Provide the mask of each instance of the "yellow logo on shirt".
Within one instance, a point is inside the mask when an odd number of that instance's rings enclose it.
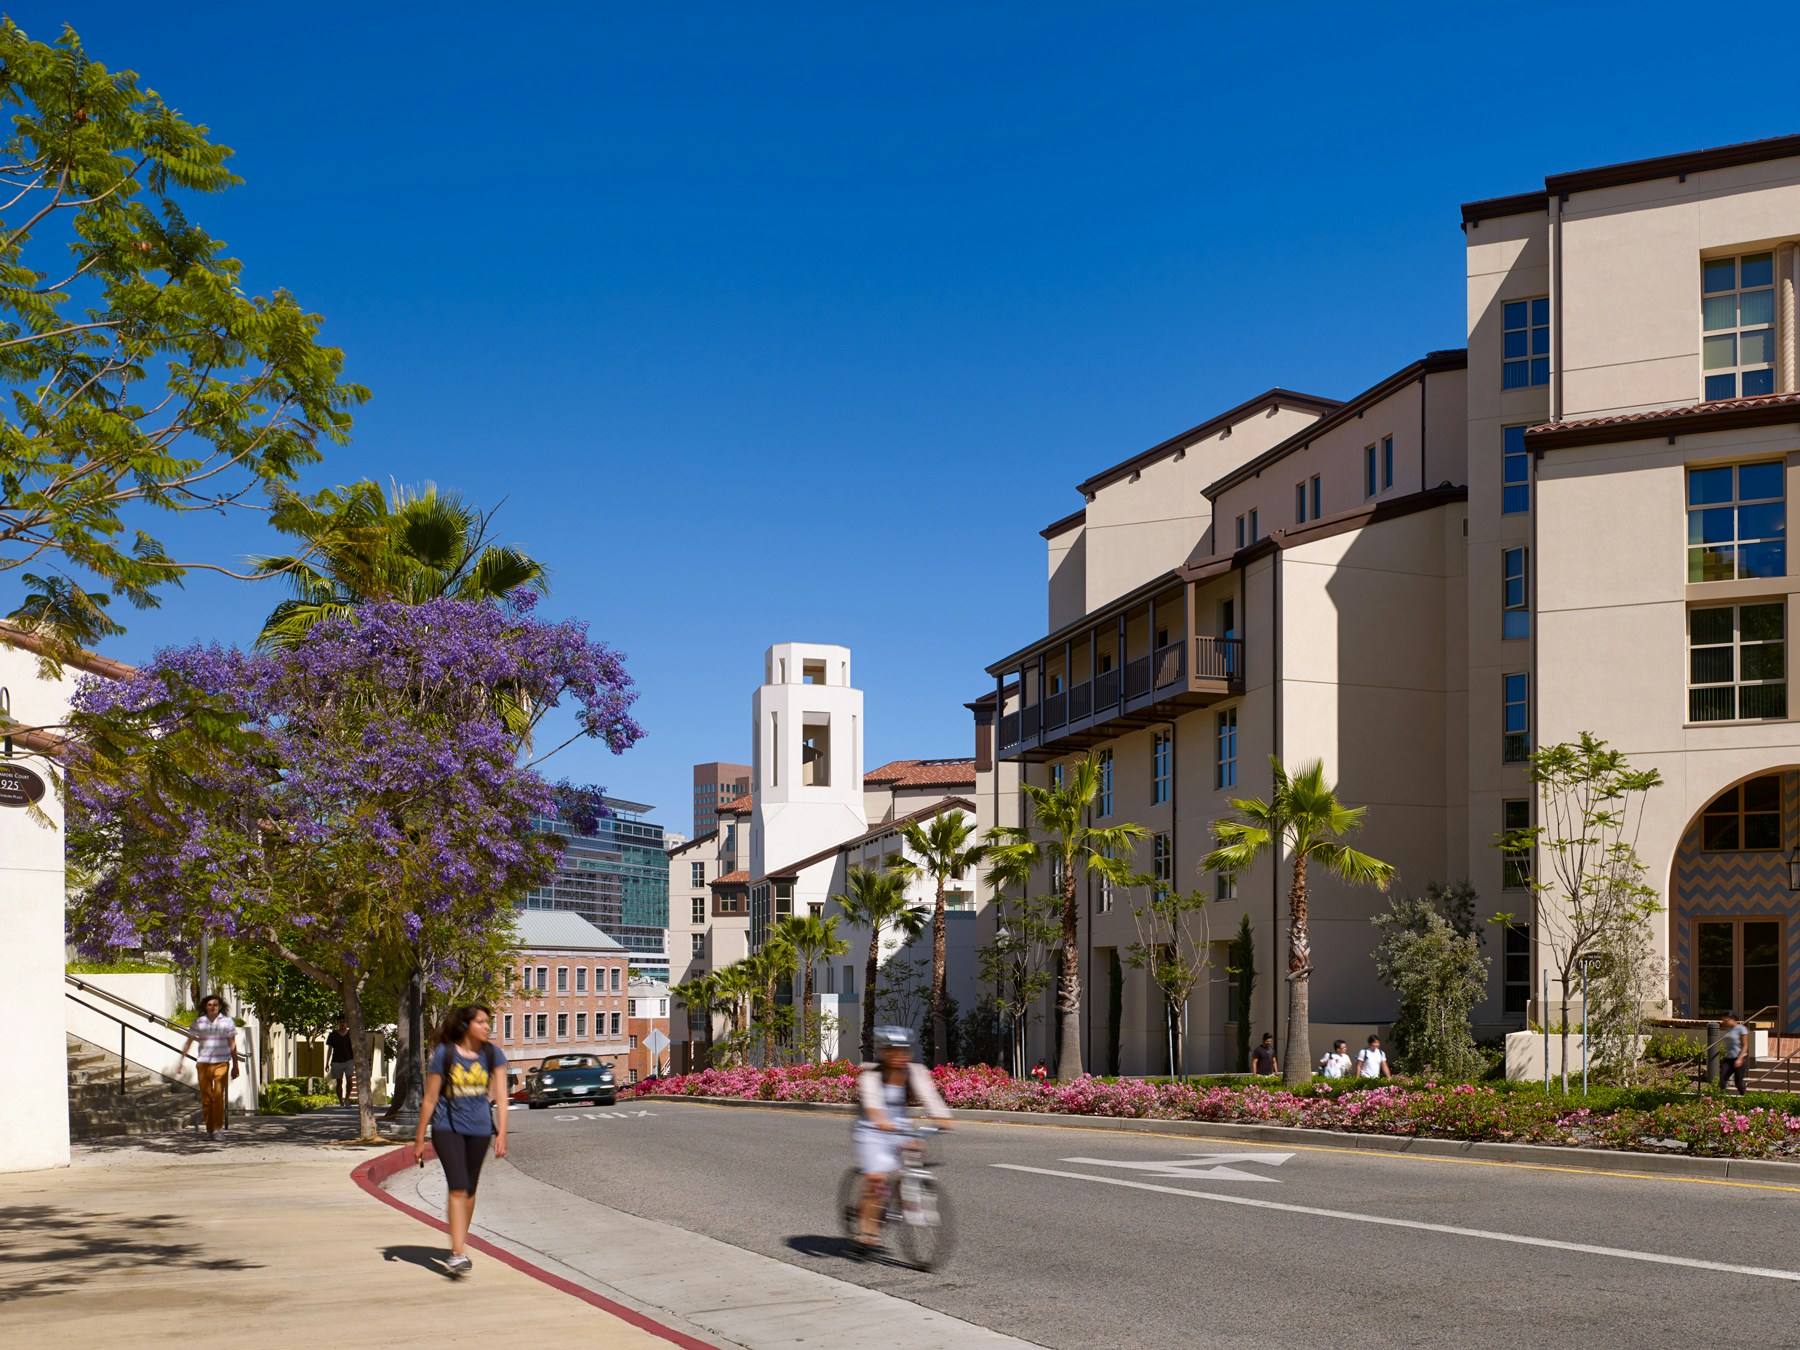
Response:
[[[457,1098],[480,1097],[487,1095],[490,1078],[484,1063],[479,1059],[467,1064],[453,1057],[448,1076],[449,1095]]]

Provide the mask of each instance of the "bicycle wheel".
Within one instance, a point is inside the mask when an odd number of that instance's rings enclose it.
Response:
[[[846,1172],[840,1185],[838,1197],[838,1212],[843,1235],[848,1239],[854,1241],[860,1237],[860,1205],[863,1192],[863,1176],[853,1167]]]
[[[921,1173],[915,1178],[907,1178],[902,1185],[917,1185],[916,1205],[902,1206],[902,1220],[893,1226],[908,1261],[921,1271],[930,1271],[939,1267],[947,1260],[954,1243],[955,1232],[951,1209],[944,1193],[933,1176]]]

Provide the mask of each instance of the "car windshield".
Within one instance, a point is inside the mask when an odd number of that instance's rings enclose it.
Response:
[[[600,1082],[610,1076],[610,1072],[597,1066],[585,1066],[568,1068],[546,1069],[540,1077],[540,1081],[549,1081],[555,1086],[593,1082]]]

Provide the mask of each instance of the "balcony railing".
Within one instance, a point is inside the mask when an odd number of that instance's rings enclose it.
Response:
[[[1196,679],[1224,681],[1229,684],[1240,684],[1243,678],[1244,664],[1243,639],[1195,637],[1194,675]]]

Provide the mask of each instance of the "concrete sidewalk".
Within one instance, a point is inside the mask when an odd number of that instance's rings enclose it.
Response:
[[[335,1142],[356,1132],[353,1112],[334,1109],[292,1119],[255,1119],[214,1144],[194,1131],[79,1145],[71,1169],[0,1175],[0,1343],[188,1348],[197,1343],[418,1346],[515,1344],[528,1331],[532,1342],[568,1339],[620,1350],[667,1350],[672,1342],[479,1252],[471,1276],[455,1282],[441,1268],[448,1238],[358,1188],[351,1170],[391,1149],[348,1146]]]

